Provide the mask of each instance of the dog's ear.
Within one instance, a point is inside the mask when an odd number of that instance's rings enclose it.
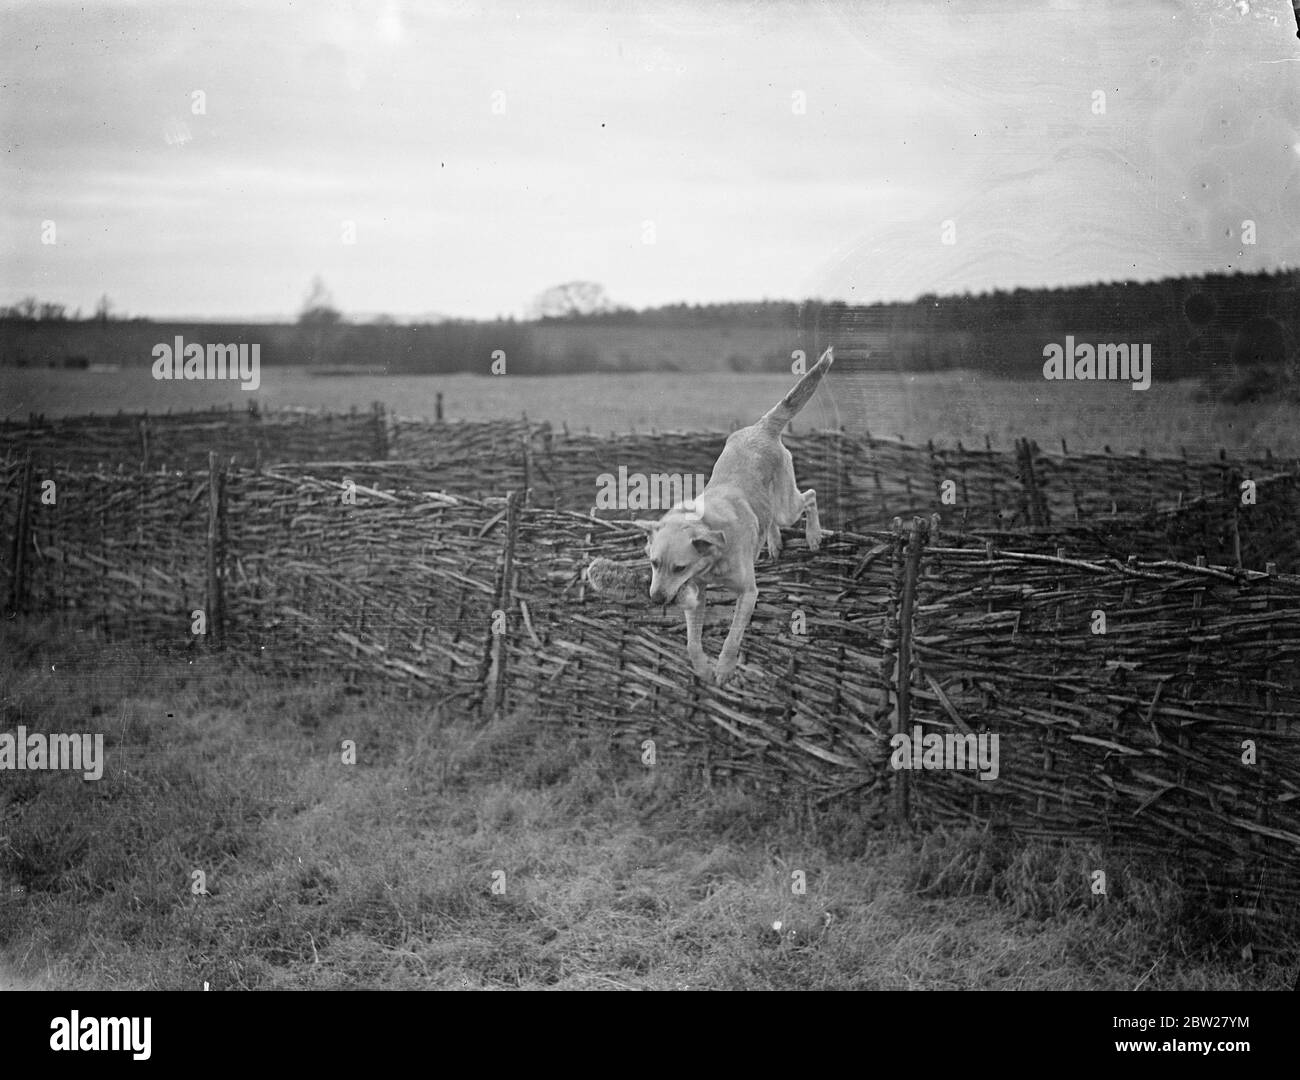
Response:
[[[711,530],[694,538],[692,542],[695,549],[700,555],[710,555],[718,548],[725,544],[724,534],[718,530]]]
[[[638,519],[631,523],[651,535],[659,528],[661,522],[657,520]]]

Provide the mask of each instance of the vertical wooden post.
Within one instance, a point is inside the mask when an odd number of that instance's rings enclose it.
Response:
[[[443,394],[439,390],[435,397],[435,419],[438,423],[442,423],[444,418],[443,403]]]
[[[511,491],[507,497],[506,535],[504,544],[502,577],[498,598],[498,608],[506,615],[504,632],[494,637],[494,645],[496,652],[495,672],[496,676],[493,703],[493,719],[499,718],[506,704],[508,683],[509,651],[509,624],[510,610],[513,605],[513,584],[515,549],[520,515],[521,492]]]
[[[1242,561],[1240,525],[1241,491],[1242,479],[1240,473],[1234,471],[1229,474],[1229,483],[1228,498],[1232,510],[1229,528],[1232,541],[1232,557],[1237,568],[1242,568]]]
[[[372,405],[372,419],[374,427],[374,455],[376,460],[386,460],[389,455],[389,439],[385,406],[382,401],[375,401]]]
[[[888,587],[887,615],[882,628],[882,655],[881,670],[889,684],[890,704],[890,731],[891,735],[899,730],[897,682],[898,665],[898,637],[899,633],[902,584],[905,575],[906,539],[901,518],[896,517],[892,520],[890,549],[891,563]],[[901,782],[898,771],[894,770],[891,779],[891,790],[896,791]]]
[[[1037,504],[1038,521],[1040,525],[1046,526],[1051,524],[1051,515],[1048,500],[1046,477],[1036,471],[1036,464],[1041,451],[1035,440],[1026,439],[1029,452],[1029,459],[1034,486],[1034,493]]]
[[[1264,608],[1265,612],[1274,610],[1273,602],[1275,581],[1278,570],[1277,562],[1266,562],[1265,572],[1268,576],[1264,590]],[[1265,691],[1265,710],[1272,715],[1276,708],[1276,694],[1272,687],[1273,671],[1272,664],[1265,666],[1265,681],[1268,685]],[[1266,655],[1273,656],[1274,629],[1270,626],[1266,638]],[[1279,718],[1273,721],[1273,728],[1286,734],[1288,722]]]
[[[916,583],[926,527],[923,519],[915,518],[907,535],[906,552],[898,613],[898,656],[896,676],[896,703],[893,734],[906,734],[910,739],[910,697],[912,620]],[[900,824],[906,824],[909,816],[909,775],[907,770],[896,770],[893,794],[895,820]]]
[[[1054,755],[1053,748],[1054,738],[1052,730],[1048,728],[1040,737],[1042,748],[1042,765],[1044,772],[1050,774],[1054,767]],[[1061,648],[1059,636],[1062,624],[1062,605],[1058,599],[1055,609],[1054,631],[1057,636],[1053,662],[1053,677],[1059,676]],[[1042,815],[1046,813],[1047,807],[1046,796],[1040,792],[1036,798],[1036,813]],[[1064,560],[1066,549],[1063,545],[1055,548],[1056,559]],[[1064,585],[1059,575],[1056,581],[1056,591],[1058,595],[1064,592]],[[1056,697],[1054,687],[1048,687],[1048,699]],[[1062,442],[1064,448],[1064,438]]]
[[[1203,621],[1199,612],[1203,605],[1205,587],[1199,587],[1194,590],[1192,599],[1193,615],[1191,621],[1191,627],[1194,634],[1199,634]],[[1188,660],[1187,673],[1192,676],[1200,659],[1200,646],[1193,644],[1188,651]],[[1195,562],[1196,567],[1205,567],[1207,562],[1206,555],[1196,555]],[[1191,694],[1190,682],[1185,688],[1186,693]]]
[[[527,505],[530,499],[531,487],[531,475],[532,467],[531,458],[530,437],[529,433],[525,432],[522,443],[522,496],[524,504]]]
[[[209,644],[215,647],[221,644],[224,636],[220,572],[221,554],[221,502],[222,474],[217,465],[217,453],[209,450],[209,485],[208,518],[206,546],[207,592],[205,603]]]
[[[944,478],[941,474],[941,471],[933,440],[929,439],[927,443],[929,453],[931,474],[934,487],[935,506],[942,507],[942,485]]]
[[[963,522],[970,511],[970,496],[968,478],[968,462],[966,453],[960,439],[957,444],[959,466],[961,479],[960,500],[962,508],[961,518]]]
[[[1115,491],[1115,471],[1112,458],[1111,459],[1112,451],[1108,444],[1103,447],[1106,459],[1107,493],[1111,501],[1111,512],[1112,516],[1117,515],[1117,501]]]
[[[19,485],[11,553],[12,580],[8,606],[11,613],[22,613],[25,605],[25,574],[27,550],[30,544],[31,492],[32,458],[28,452],[19,471]]]
[[[986,451],[986,463],[988,470],[990,488],[989,499],[989,505],[992,522],[995,524],[999,523],[1001,510],[997,472],[1001,465],[1001,453],[995,461],[991,447],[991,438],[987,433],[985,437]]]
[[[1036,445],[1028,438],[1016,439],[1016,448],[1024,500],[1029,524],[1036,526],[1047,524],[1045,506],[1035,472],[1034,459],[1037,449]]]

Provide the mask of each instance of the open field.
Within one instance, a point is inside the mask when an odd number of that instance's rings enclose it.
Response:
[[[401,376],[317,377],[303,369],[263,367],[261,389],[245,393],[235,383],[155,382],[145,369],[105,372],[0,368],[0,415],[17,418],[36,411],[55,416],[92,412],[188,410],[249,403],[331,409],[366,408],[377,399],[401,415],[433,416],[436,393],[443,393],[447,419],[489,419],[520,416],[600,433],[657,430],[729,430],[752,422],[788,389],[793,376],[727,373],[542,376]],[[1157,381],[1145,393],[1111,384],[990,379],[971,372],[915,375],[834,372],[796,424],[796,429],[844,426],[850,432],[980,446],[987,436],[995,447],[1009,448],[1017,436],[1031,437],[1046,449],[1059,449],[1063,437],[1072,451],[1101,450],[1177,453],[1182,447],[1195,457],[1218,452],[1300,454],[1300,406],[1284,403],[1233,405],[1195,401],[1196,383]]]
[[[870,989],[1288,989],[1300,951],[1295,929],[1249,928],[1212,916],[1158,864],[1086,844],[1010,843],[993,833],[900,834],[848,799],[817,815],[747,785],[708,786],[699,769],[665,755],[653,770],[641,766],[637,746],[575,737],[525,711],[483,728],[432,696],[409,698],[368,681],[269,679],[228,654],[183,658],[96,640],[56,623],[19,622],[0,625],[0,730],[105,731],[110,767],[95,785],[61,774],[11,773],[0,801],[0,985],[73,988],[249,988]],[[519,415],[596,430],[729,428],[751,420],[790,386],[784,375],[316,378],[300,370],[266,368],[257,395],[229,385],[156,383],[146,373],[0,370],[5,415],[205,407],[224,401],[341,409],[381,400],[400,415],[430,415],[441,391],[448,419]],[[799,425],[976,445],[1028,435],[1045,446],[1089,449],[1300,454],[1295,407],[1231,407],[1195,402],[1192,384],[1157,384],[1144,394],[1119,386],[1016,382],[965,376],[844,375],[819,394]],[[1091,896],[1088,870],[1105,862],[1110,896]],[[357,765],[340,764],[341,743],[356,740]],[[806,872],[807,895],[790,893],[794,870]],[[191,892],[196,870],[203,873],[207,895]],[[505,894],[490,891],[496,872],[504,872]]]
[[[6,842],[0,850],[0,967],[12,981],[68,988],[269,988],[846,989],[850,988],[1183,989],[1284,989],[1298,942],[1279,935],[1247,961],[1228,928],[1208,923],[1152,865],[1108,861],[1111,897],[1101,903],[1089,894],[1087,872],[1101,852],[1034,845],[1013,851],[989,834],[901,837],[876,827],[851,806],[813,818],[736,788],[708,788],[695,771],[668,759],[646,770],[635,746],[570,743],[518,716],[486,730],[444,709],[331,682],[271,684],[211,656],[187,662],[70,637],[64,628],[3,628],[3,728],[105,730],[109,767],[93,787],[67,774],[17,773],[0,808]],[[357,740],[357,765],[339,764],[343,739]],[[806,896],[790,891],[794,870],[806,872]],[[191,893],[194,871],[204,872],[207,896]],[[496,870],[506,874],[504,896],[489,889]]]

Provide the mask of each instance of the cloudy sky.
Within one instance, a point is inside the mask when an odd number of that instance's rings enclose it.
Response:
[[[1296,266],[1300,261],[1300,50],[1290,0],[875,0],[871,2],[523,3],[312,2],[82,3],[0,3],[0,304],[29,294],[89,310],[102,293],[132,315],[292,316],[318,273],[348,313],[521,315],[547,285],[578,278],[601,282],[615,300],[629,304],[820,296],[868,301],[944,291]],[[1241,221],[1254,221],[1256,244],[1243,243]]]

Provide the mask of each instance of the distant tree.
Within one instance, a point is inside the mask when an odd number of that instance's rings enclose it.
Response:
[[[611,312],[614,308],[602,285],[587,281],[573,281],[551,287],[541,294],[534,303],[533,308],[536,317],[557,319],[578,318]]]
[[[97,302],[95,312],[95,318],[102,323],[106,323],[112,319],[113,304],[107,295],[103,294]]]
[[[30,296],[22,299],[13,305],[0,310],[0,317],[25,321],[32,321],[36,319],[39,308],[39,304],[36,298]]]
[[[66,305],[48,302],[44,302],[40,306],[38,318],[44,321],[64,321],[66,318]]]
[[[313,279],[306,299],[298,317],[298,323],[303,326],[328,327],[337,325],[343,321],[342,313],[335,307],[332,295],[318,274]]]

